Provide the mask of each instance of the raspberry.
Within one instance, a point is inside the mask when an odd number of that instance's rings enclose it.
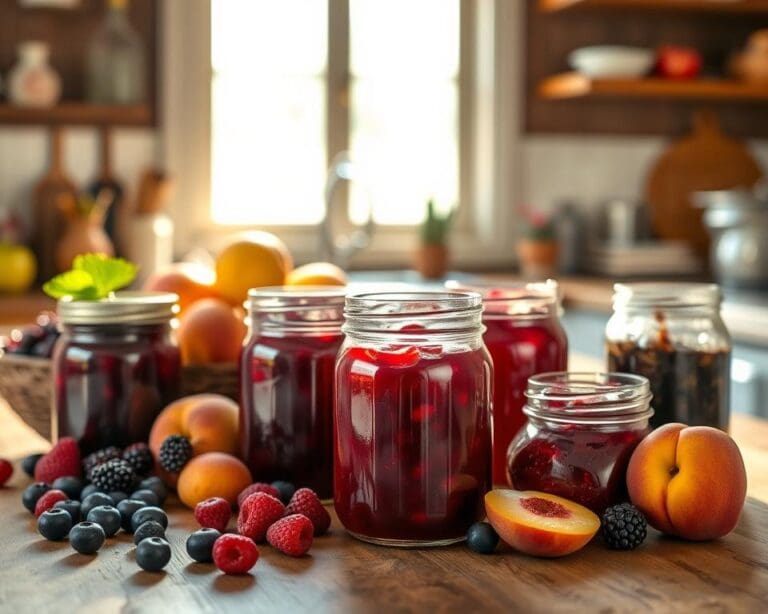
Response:
[[[191,458],[193,454],[193,448],[189,439],[181,435],[171,435],[162,442],[159,452],[159,461],[161,466],[167,471],[171,473],[178,473]]]
[[[212,497],[196,504],[193,515],[202,528],[212,528],[222,532],[226,529],[230,519],[232,511],[229,502],[220,497]]]
[[[255,543],[247,537],[233,534],[223,534],[215,541],[212,554],[215,565],[223,572],[227,574],[245,574],[254,566],[259,557],[259,552]]]
[[[154,466],[154,460],[151,452],[146,443],[139,442],[126,447],[122,454],[122,459],[128,463],[133,469],[136,474],[142,476],[148,475],[152,470]]]
[[[315,492],[308,488],[299,488],[294,494],[285,510],[285,515],[298,514],[302,514],[311,520],[314,527],[314,533],[316,536],[327,532],[331,523],[331,518],[328,512],[322,504],[319,498]]]
[[[51,483],[59,477],[71,476],[78,477],[81,475],[81,465],[80,452],[76,439],[69,437],[64,437],[46,454],[38,461],[35,467],[35,480],[39,482]]]
[[[280,491],[270,484],[257,482],[250,485],[241,491],[237,498],[238,507],[242,506],[243,501],[250,495],[259,492],[263,492],[281,500]]]
[[[239,512],[237,523],[237,528],[240,535],[248,537],[257,542],[264,540],[268,528],[284,515],[285,507],[279,499],[262,492],[257,492],[245,498]]]
[[[51,489],[44,493],[37,501],[34,510],[35,517],[40,517],[45,512],[53,508],[56,503],[60,501],[66,501],[70,498],[62,491],[57,489]]]
[[[314,527],[310,519],[302,514],[292,514],[281,519],[270,526],[267,532],[267,540],[271,546],[290,556],[299,557],[307,553],[312,545],[313,539]]]
[[[4,485],[13,474],[13,465],[8,460],[4,459],[0,459],[0,488]]]

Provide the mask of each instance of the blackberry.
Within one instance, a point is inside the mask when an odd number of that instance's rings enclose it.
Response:
[[[122,452],[122,459],[129,463],[132,467],[137,475],[141,476],[145,476],[150,473],[154,466],[154,460],[151,452],[147,444],[139,442],[129,446]]]
[[[92,453],[84,458],[82,462],[85,475],[90,479],[91,473],[96,467],[112,459],[120,459],[122,453],[119,447],[111,446]]]
[[[171,435],[163,441],[160,448],[159,459],[161,466],[167,471],[174,473],[179,472],[189,460],[192,456],[193,450],[189,439],[181,435]]]
[[[92,471],[91,478],[94,485],[101,490],[105,492],[120,491],[127,492],[131,492],[136,481],[136,476],[132,467],[125,461],[118,459],[113,459],[99,465]]]
[[[643,514],[634,506],[628,503],[622,503],[608,508],[603,514],[602,519],[601,533],[606,544],[610,549],[621,550],[633,550],[645,540],[647,533],[647,523]]]

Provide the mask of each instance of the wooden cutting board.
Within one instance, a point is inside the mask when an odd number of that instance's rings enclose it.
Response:
[[[646,190],[653,228],[659,239],[684,240],[690,243],[701,257],[707,258],[710,238],[702,219],[703,211],[694,207],[691,195],[694,191],[725,189],[739,187],[751,187],[763,176],[763,172],[748,149],[743,143],[724,134],[714,113],[709,111],[698,111],[694,114],[692,133],[674,142],[665,150],[649,173]]]

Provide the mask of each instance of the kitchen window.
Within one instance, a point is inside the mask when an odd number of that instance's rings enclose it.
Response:
[[[365,179],[353,182],[348,193],[348,216],[361,224],[370,201],[377,227],[372,245],[354,263],[403,264],[416,241],[415,225],[422,221],[428,197],[444,210],[459,204],[452,239],[455,262],[510,260],[508,219],[510,170],[500,165],[512,139],[503,140],[503,128],[514,125],[514,119],[497,121],[500,99],[497,30],[499,13],[517,12],[501,0],[206,0],[193,3],[171,0],[166,8],[166,24],[180,24],[169,32],[165,55],[168,90],[164,106],[166,117],[166,161],[181,179],[174,209],[181,212],[178,233],[183,250],[253,226],[271,230],[286,240],[298,260],[317,259],[318,225],[325,213],[324,193],[327,170],[336,153],[347,149]],[[207,53],[205,72],[196,67],[196,59]],[[508,82],[515,71],[505,70]]]

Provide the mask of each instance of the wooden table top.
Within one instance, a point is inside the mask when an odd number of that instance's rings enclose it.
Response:
[[[81,612],[322,612],[523,611],[528,612],[615,611],[690,612],[699,610],[753,612],[768,610],[768,465],[768,423],[738,415],[733,419],[733,433],[740,445],[749,471],[750,497],[736,531],[721,540],[708,543],[689,543],[663,537],[651,529],[646,543],[635,552],[612,552],[596,541],[572,556],[554,560],[538,559],[507,551],[482,557],[461,546],[437,549],[403,550],[363,544],[346,535],[335,517],[330,535],[317,539],[309,555],[296,560],[260,545],[261,557],[250,575],[238,577],[221,575],[213,566],[194,563],[187,555],[183,543],[196,525],[191,513],[177,504],[168,505],[173,558],[163,573],[146,573],[137,566],[131,537],[121,533],[108,541],[95,557],[79,555],[65,542],[47,542],[37,534],[33,517],[20,505],[20,492],[29,481],[19,469],[0,497],[0,612],[48,612],[56,608]],[[15,458],[43,449],[46,443],[25,427],[0,400],[0,456]]]

